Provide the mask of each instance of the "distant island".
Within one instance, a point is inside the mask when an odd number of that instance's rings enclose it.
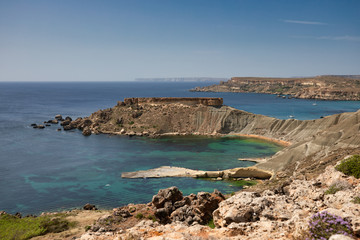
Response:
[[[221,78],[203,77],[176,77],[174,78],[136,78],[135,81],[143,81],[162,82],[216,82],[225,81],[229,79],[227,78]]]
[[[248,92],[259,93],[276,94],[285,98],[285,96],[290,97],[308,99],[331,100],[351,100],[356,101],[360,100],[360,75],[320,75],[322,76],[308,77],[282,78],[248,77],[234,77],[227,81],[222,81],[218,84],[204,87],[197,87],[189,91],[206,92]]]

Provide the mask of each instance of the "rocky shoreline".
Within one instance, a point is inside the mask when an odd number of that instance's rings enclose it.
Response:
[[[272,239],[306,239],[311,216],[319,212],[326,212],[337,215],[350,222],[353,230],[354,237],[360,237],[360,217],[359,204],[352,201],[360,194],[360,180],[353,177],[346,176],[340,172],[336,171],[332,165],[328,165],[323,173],[311,179],[306,179],[293,175],[280,183],[263,191],[255,191],[251,188],[245,191],[240,192],[226,199],[222,194],[216,191],[212,194],[202,192],[184,197],[176,187],[160,190],[147,205],[140,205],[141,209],[147,208],[146,216],[154,216],[156,220],[137,217],[138,221],[129,225],[130,219],[140,215],[129,212],[137,206],[131,204],[114,210],[112,214],[105,216],[97,221],[89,231],[78,238],[82,240],[103,239],[150,239],[154,240],[167,239],[253,239],[257,240]],[[113,219],[120,215],[124,218],[109,226],[104,226],[105,219]],[[333,194],[327,193],[328,189],[335,184],[343,186],[341,190]],[[211,228],[205,224],[212,219],[216,228]],[[347,239],[343,235],[341,239]]]

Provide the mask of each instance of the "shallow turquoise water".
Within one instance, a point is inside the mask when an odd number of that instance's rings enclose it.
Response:
[[[122,205],[129,203],[149,202],[151,198],[159,189],[176,185],[186,194],[195,193],[199,191],[212,191],[215,187],[226,194],[242,188],[223,181],[210,181],[188,178],[138,179],[121,179],[121,172],[149,169],[165,165],[176,166],[202,170],[211,170],[224,169],[242,166],[251,166],[251,162],[238,161],[238,157],[261,157],[271,155],[282,148],[278,145],[260,140],[229,137],[218,138],[210,137],[169,137],[157,139],[100,135],[93,135],[87,138],[83,137],[79,131],[57,133],[50,133],[50,128],[40,133],[45,134],[49,132],[52,137],[52,145],[46,145],[47,151],[41,148],[29,150],[29,153],[39,157],[32,161],[30,165],[21,171],[21,178],[13,179],[8,184],[16,186],[18,191],[12,193],[17,202],[10,200],[6,204],[16,211],[27,212],[37,212],[46,209],[70,208],[90,202],[104,208]],[[66,147],[66,152],[59,153],[60,148],[56,143],[69,135],[73,139],[72,144]],[[54,154],[59,157],[54,158]]]

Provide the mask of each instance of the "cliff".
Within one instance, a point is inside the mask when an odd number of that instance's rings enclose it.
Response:
[[[199,134],[204,135],[231,135],[263,137],[272,140],[292,143],[271,157],[268,161],[257,164],[255,169],[264,173],[263,175],[273,175],[282,170],[290,164],[301,161],[308,156],[316,154],[316,157],[324,156],[333,151],[343,148],[357,148],[360,144],[360,111],[329,116],[321,119],[301,121],[292,119],[283,120],[238,110],[221,104],[223,99],[213,98],[201,98],[197,99],[177,98],[129,98],[110,109],[100,110],[85,118],[79,118],[65,126],[68,129],[77,128],[81,129],[86,133],[104,133],[108,134],[148,136]],[[231,170],[225,177],[244,177],[243,168]]]
[[[360,80],[358,77],[344,76],[329,75],[327,76],[321,76],[302,78],[267,78],[245,77],[234,77],[227,81],[219,84],[203,87],[196,87],[190,91],[218,92],[247,92],[264,93],[282,95],[286,95],[297,98],[332,100],[360,100]]]

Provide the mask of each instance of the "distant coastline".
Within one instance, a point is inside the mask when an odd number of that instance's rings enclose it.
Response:
[[[172,78],[171,77],[167,78],[136,78],[135,81],[140,82],[145,81],[150,82],[148,81],[157,82],[215,82],[226,81],[229,79],[227,78],[222,78],[204,77],[176,77]]]
[[[202,87],[197,87],[189,91],[197,92],[245,92],[260,93],[275,94],[283,98],[296,98],[320,100],[332,100],[355,101],[360,101],[360,79],[359,75],[323,75],[321,76],[310,77],[292,78],[248,77],[234,77],[227,81],[222,81],[218,84]]]

